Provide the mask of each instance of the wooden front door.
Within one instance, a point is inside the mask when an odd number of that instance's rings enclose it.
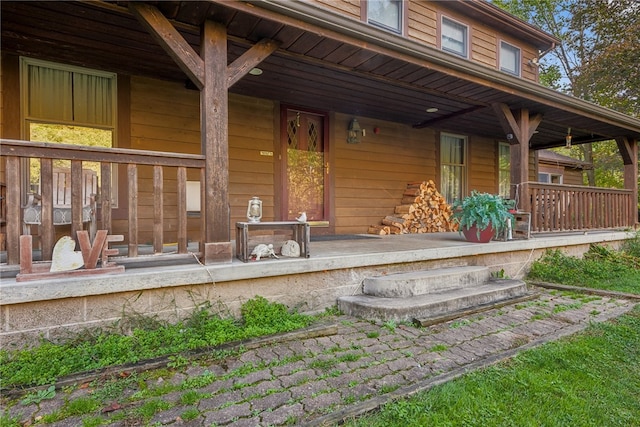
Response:
[[[283,119],[282,134],[283,174],[283,209],[282,216],[284,220],[294,220],[304,211],[309,222],[324,222],[328,220],[327,186],[328,180],[328,174],[326,134],[327,115],[287,108],[283,108],[282,115]]]

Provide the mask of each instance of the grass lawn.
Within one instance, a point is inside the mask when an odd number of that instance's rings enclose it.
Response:
[[[396,426],[623,426],[640,426],[640,305],[634,311],[612,322],[592,325],[583,333],[520,354],[507,362],[470,374],[418,395],[386,405],[380,412],[348,422],[347,426],[385,427]]]
[[[521,353],[509,361],[472,373],[428,391],[386,405],[380,411],[345,423],[349,427],[468,426],[640,426],[640,304],[633,311],[611,322],[592,325],[583,333]],[[595,245],[582,259],[565,256],[560,251],[551,251],[534,264],[530,274],[531,279],[561,284],[640,294],[640,241],[637,236],[619,253]]]
[[[538,262],[534,263],[528,276],[529,279],[566,285],[640,294],[640,257],[629,255],[623,252],[615,252],[599,246],[592,246],[583,259],[569,257],[558,251],[548,251]]]

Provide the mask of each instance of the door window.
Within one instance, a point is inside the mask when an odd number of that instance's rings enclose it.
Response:
[[[325,185],[325,147],[324,134],[325,116],[297,110],[286,109],[286,129],[284,147],[286,170],[284,174],[285,178],[285,220],[295,220],[302,212],[306,212],[307,220],[311,222],[326,220]]]

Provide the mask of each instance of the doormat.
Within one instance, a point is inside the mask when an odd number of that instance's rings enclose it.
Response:
[[[316,241],[327,241],[346,240],[350,240],[373,239],[380,239],[380,236],[372,235],[319,235],[315,236],[311,236],[309,240],[313,242]]]

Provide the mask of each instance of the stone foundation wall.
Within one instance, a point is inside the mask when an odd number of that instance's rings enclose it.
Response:
[[[131,271],[101,284],[114,291],[97,295],[73,296],[61,298],[50,297],[36,301],[0,305],[0,344],[2,348],[16,348],[32,345],[42,339],[55,341],[64,340],[80,333],[99,328],[127,333],[137,325],[155,320],[174,322],[189,316],[194,310],[206,304],[222,316],[237,316],[242,303],[258,295],[284,304],[301,312],[318,312],[335,305],[338,296],[358,294],[362,292],[362,282],[365,277],[411,271],[463,265],[486,265],[491,272],[503,270],[507,277],[521,278],[526,274],[532,262],[540,257],[547,248],[532,249],[474,255],[451,258],[334,269],[322,269],[305,273],[301,272],[218,282],[166,286],[169,275],[163,274],[162,268],[155,268],[155,279]],[[589,243],[561,247],[568,255],[579,256],[588,250]],[[127,282],[128,289],[139,287],[141,290],[118,291],[118,282]],[[183,283],[187,283],[189,277],[196,277],[194,273],[183,273]],[[38,293],[38,286],[46,287],[55,286],[44,282],[30,291]],[[620,242],[608,242],[609,246],[617,247]],[[166,285],[154,286],[155,280]]]

